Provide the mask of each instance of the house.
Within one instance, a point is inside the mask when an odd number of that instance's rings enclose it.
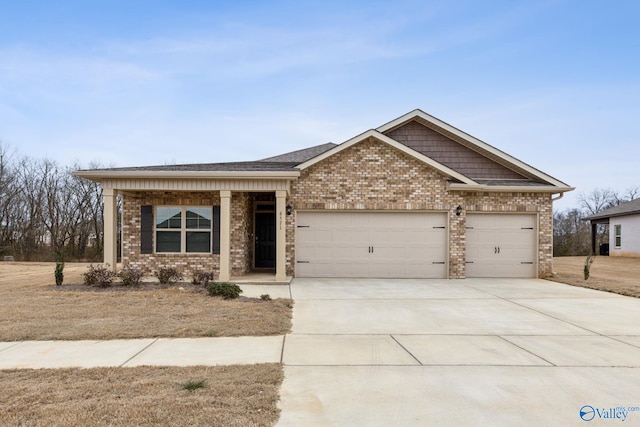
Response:
[[[592,229],[592,253],[596,255],[596,227],[600,224],[605,224],[609,225],[609,234],[608,255],[613,256],[617,256],[640,257],[640,199],[635,199],[582,219],[590,222]]]
[[[422,111],[417,109],[377,128],[366,131],[339,145],[329,143],[257,161],[101,169],[75,171],[76,175],[102,183],[105,205],[105,263],[116,265],[116,194],[122,196],[122,264],[139,267],[151,272],[162,266],[174,266],[184,271],[204,270],[217,272],[220,281],[257,270],[274,272],[276,282],[291,277],[455,278],[476,277],[546,277],[552,274],[552,201],[574,188]]]

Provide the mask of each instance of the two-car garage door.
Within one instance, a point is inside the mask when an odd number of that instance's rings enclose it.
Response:
[[[446,278],[448,269],[448,248],[447,215],[443,213],[417,212],[297,212],[296,227],[296,277],[440,278]],[[524,214],[491,214],[469,213],[466,219],[466,277],[537,277],[537,216]]]
[[[369,277],[392,278],[445,278],[447,274],[447,222],[445,213],[405,212],[298,212],[296,220],[296,277]]]

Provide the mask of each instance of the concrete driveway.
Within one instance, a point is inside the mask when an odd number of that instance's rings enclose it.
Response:
[[[295,301],[292,333],[286,336],[283,355],[285,379],[281,389],[281,426],[491,425],[496,426],[531,425],[610,425],[625,421],[625,425],[640,425],[640,300],[541,280],[481,279],[453,280],[409,280],[295,279],[290,286]]]

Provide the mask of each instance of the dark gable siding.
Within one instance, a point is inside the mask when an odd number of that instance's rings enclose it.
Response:
[[[523,176],[460,144],[437,132],[415,121],[412,121],[387,133],[388,136],[442,164],[472,179],[528,179]]]

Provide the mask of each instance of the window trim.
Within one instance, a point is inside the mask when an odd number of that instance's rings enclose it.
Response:
[[[202,255],[213,254],[214,224],[214,216],[215,210],[212,206],[206,205],[157,205],[153,207],[153,234],[154,238],[153,247],[153,252],[157,254],[172,254],[195,255]],[[211,215],[210,226],[208,229],[187,229],[187,217],[186,213],[189,208],[208,209]],[[160,208],[179,208],[181,215],[181,224],[180,228],[157,228],[157,210]],[[159,252],[157,249],[158,237],[158,232],[180,232],[180,252]],[[188,232],[196,232],[209,233],[209,250],[206,252],[187,252],[187,241],[186,237]]]
[[[621,247],[622,233],[622,224],[615,224],[614,227],[614,245],[617,249]]]

